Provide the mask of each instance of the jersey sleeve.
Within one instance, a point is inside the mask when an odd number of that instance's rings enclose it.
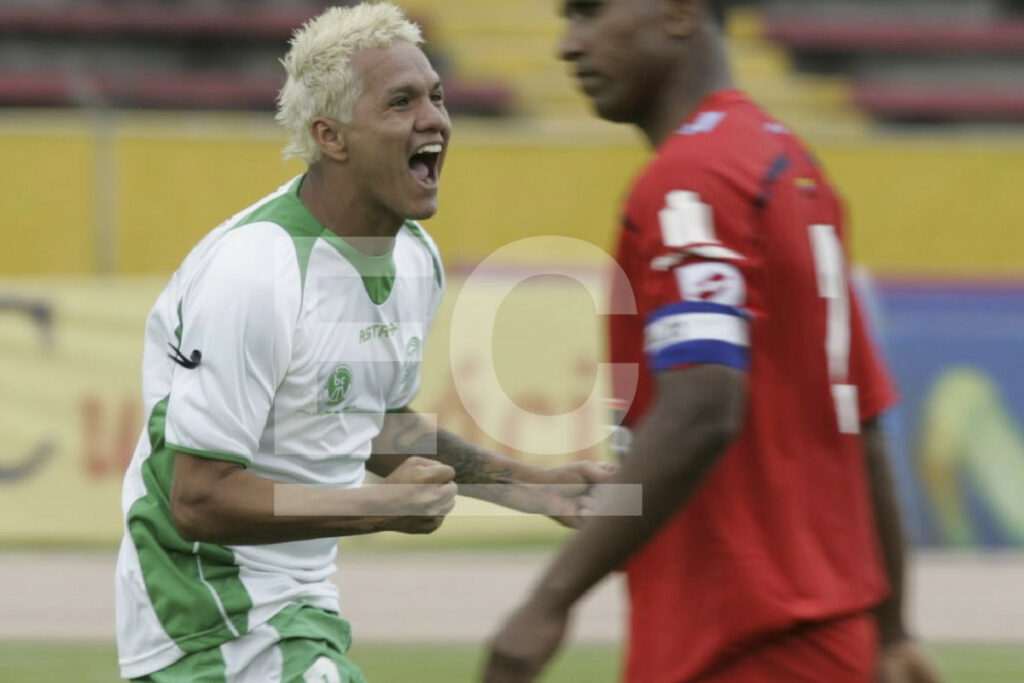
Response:
[[[871,420],[896,403],[898,396],[893,380],[869,333],[867,322],[862,313],[860,302],[855,289],[851,285],[851,339],[850,380],[857,388],[859,414],[861,421]]]
[[[197,367],[174,366],[166,420],[166,444],[174,450],[208,458],[236,462],[248,466],[255,455],[272,406],[275,393],[288,368],[301,299],[301,284],[294,247],[282,230],[270,224],[256,224],[227,234],[181,293],[178,338],[171,341],[187,359],[195,350],[202,354]]]
[[[645,318],[644,349],[649,366],[654,372],[701,364],[719,364],[745,370],[749,367],[750,323],[758,308],[757,270],[759,262],[754,235],[754,217],[750,200],[705,164],[695,163],[661,166],[642,187],[635,213],[639,229],[647,236],[650,261],[640,296]]]

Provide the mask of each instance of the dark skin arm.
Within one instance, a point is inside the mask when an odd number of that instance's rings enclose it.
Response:
[[[742,426],[746,397],[746,374],[725,366],[703,365],[694,368],[657,373],[656,400],[646,419],[635,432],[632,449],[619,473],[609,483],[641,484],[643,495],[642,516],[595,516],[558,554],[525,604],[510,619],[494,641],[485,679],[489,683],[531,681],[555,652],[566,628],[569,608],[603,577],[615,570],[650,539],[694,494]]]
[[[904,618],[904,559],[905,555],[904,538],[896,492],[890,469],[888,451],[883,431],[877,419],[862,424],[862,438],[877,532],[890,587],[890,594],[874,611],[880,639],[880,668],[879,679],[885,683],[937,683],[940,679],[927,659],[909,635]]]
[[[357,535],[391,530],[409,533],[429,533],[437,528],[454,503],[455,485],[450,481],[454,473],[451,468],[430,460],[413,457],[381,483],[399,485],[337,489],[285,484],[252,474],[238,464],[177,453],[170,500],[173,523],[184,540],[236,545],[274,543],[324,537]]]
[[[874,610],[882,645],[900,642],[908,638],[903,616],[904,590],[904,539],[896,495],[889,466],[885,439],[877,420],[863,424],[862,436],[876,526],[890,588],[889,597]]]
[[[414,411],[407,409],[386,416],[380,435],[374,441],[373,454],[367,463],[368,470],[380,476],[387,476],[411,455],[429,458],[453,468],[460,494],[522,511],[549,515],[566,525],[575,526],[578,520],[575,516],[585,493],[592,484],[605,482],[616,469],[608,464],[584,461],[551,468],[537,467],[482,449],[446,430],[437,428],[432,422]]]

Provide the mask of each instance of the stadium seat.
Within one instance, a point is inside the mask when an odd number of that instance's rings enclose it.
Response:
[[[851,103],[876,120],[902,122],[1024,122],[1024,22],[1018,2],[918,0],[914,2],[851,0],[828,0],[802,5],[789,0],[773,0],[763,11],[763,36],[786,49],[798,71],[848,78]]]
[[[276,60],[285,52],[292,31],[318,12],[321,6],[297,3],[237,6],[223,5],[204,6],[136,4],[67,3],[47,6],[19,5],[0,7],[0,35],[11,56],[0,69],[0,106],[105,106],[149,108],[271,110],[284,77]],[[510,113],[515,105],[512,91],[502,82],[487,78],[459,79],[443,53],[431,52],[431,42],[427,51],[444,78],[448,108],[452,113],[494,116]],[[417,21],[429,32],[429,22],[418,16]]]
[[[970,54],[999,54],[1024,55],[1024,20],[972,25],[949,21],[927,23],[911,20],[892,20],[864,19],[851,21],[841,17],[800,19],[790,16],[769,14],[766,18],[766,37],[796,51],[838,54],[884,53],[895,54],[922,54],[960,52]]]
[[[994,87],[959,87],[954,89],[924,85],[919,86],[862,84],[854,87],[853,98],[855,104],[879,119],[917,122],[940,121],[1024,121],[1024,87],[1016,90]]]

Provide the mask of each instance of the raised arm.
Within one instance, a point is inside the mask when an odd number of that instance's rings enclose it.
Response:
[[[678,509],[692,496],[740,428],[745,408],[746,381],[744,372],[719,365],[701,365],[689,369],[658,372],[655,406],[635,433],[632,448],[620,472],[608,483],[641,484],[644,514],[637,516],[596,516],[556,556],[526,602],[494,640],[485,680],[491,683],[530,681],[551,657],[564,634],[570,607],[603,577],[620,566],[655,534]]]
[[[324,537],[356,535],[390,530],[408,533],[428,533],[438,528],[453,504],[455,485],[451,480],[454,473],[450,467],[423,458],[409,458],[378,486],[344,489],[285,484],[252,474],[238,464],[177,453],[170,497],[171,513],[176,528],[184,540],[237,545],[273,543]]]
[[[381,433],[374,442],[373,454],[367,464],[368,470],[385,477],[410,456],[419,456],[432,459],[449,466],[455,470],[454,480],[459,486],[459,493],[514,509],[548,515],[565,524],[574,526],[580,498],[593,484],[605,482],[616,469],[607,464],[588,461],[576,462],[552,468],[537,467],[481,448],[444,429],[412,410],[406,409],[386,416]]]
[[[862,424],[862,436],[876,526],[890,587],[889,596],[874,610],[880,638],[881,676],[882,683],[934,683],[940,680],[936,672],[910,636],[905,621],[904,538],[897,498],[889,464],[888,450],[882,429],[877,419]]]

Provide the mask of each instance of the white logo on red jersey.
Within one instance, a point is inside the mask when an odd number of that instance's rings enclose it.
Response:
[[[703,262],[680,267],[675,270],[676,277],[683,300],[709,302],[732,306],[744,306],[746,299],[746,288],[745,281],[740,271],[731,264],[718,262]]]
[[[690,256],[719,260],[742,260],[742,255],[726,247],[716,239],[711,205],[702,202],[699,193],[683,190],[673,190],[666,195],[664,208],[659,211],[658,216],[664,245],[674,249],[679,249],[678,253],[657,257],[651,262],[651,267],[656,270],[666,270]]]

